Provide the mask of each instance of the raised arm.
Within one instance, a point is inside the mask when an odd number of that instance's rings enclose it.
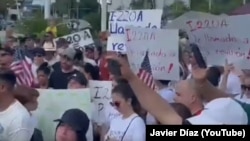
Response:
[[[161,98],[159,94],[158,94],[147,86],[132,72],[128,63],[125,59],[120,58],[116,56],[109,56],[108,59],[112,59],[118,61],[121,65],[121,72],[124,78],[127,79],[134,92],[142,107],[155,117],[161,124],[171,124],[175,125],[182,124],[182,119],[166,101]]]

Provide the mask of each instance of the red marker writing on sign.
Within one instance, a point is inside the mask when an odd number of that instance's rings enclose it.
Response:
[[[173,63],[172,62],[169,66],[168,73],[170,73],[173,67]]]

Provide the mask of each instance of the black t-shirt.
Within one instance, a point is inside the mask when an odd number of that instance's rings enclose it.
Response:
[[[53,71],[50,77],[49,82],[49,87],[53,88],[54,89],[67,89],[68,81],[69,77],[73,75],[73,74],[80,73],[79,71],[75,70],[71,72],[67,73],[62,72],[61,69],[57,69]]]
[[[187,120],[183,120],[182,125],[193,125]]]
[[[56,62],[56,63],[52,65],[53,70],[56,71],[60,70],[61,69],[61,65],[60,62]]]

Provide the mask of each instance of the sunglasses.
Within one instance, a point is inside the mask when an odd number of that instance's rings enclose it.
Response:
[[[250,90],[250,86],[245,85],[241,85],[242,90]]]
[[[114,102],[110,102],[110,105],[114,107],[119,107],[120,106],[120,102],[116,102],[118,101]]]

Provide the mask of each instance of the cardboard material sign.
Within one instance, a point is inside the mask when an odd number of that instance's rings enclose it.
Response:
[[[63,36],[64,37],[60,37],[54,40],[56,41],[60,38],[64,38],[65,39],[69,42],[70,42],[70,47],[74,47],[75,49],[79,49],[83,50],[84,46],[95,43],[93,41],[93,39],[89,29],[85,29],[85,30],[78,32]]]

